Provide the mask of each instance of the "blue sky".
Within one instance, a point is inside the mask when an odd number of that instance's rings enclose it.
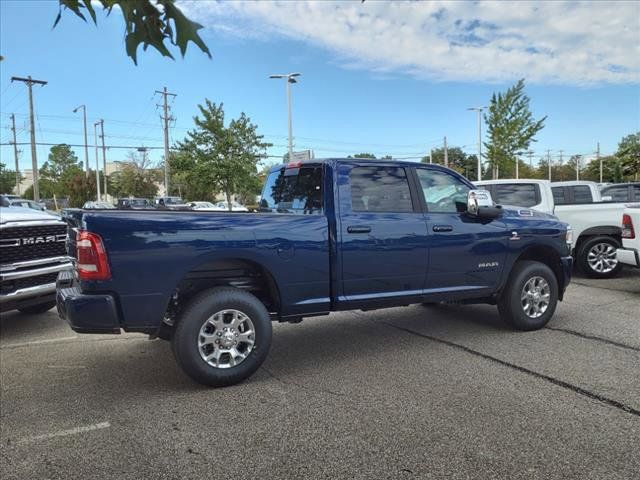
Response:
[[[293,93],[295,149],[313,149],[317,157],[346,155],[364,151],[401,157],[417,157],[441,145],[445,134],[451,146],[462,146],[470,153],[476,152],[476,116],[465,108],[487,104],[493,91],[502,91],[523,75],[535,117],[549,116],[533,147],[537,155],[551,148],[553,155],[592,154],[599,140],[603,154],[614,152],[621,136],[640,130],[640,3],[622,3],[613,8],[604,4],[486,4],[448,3],[386,4],[381,2],[317,3],[291,2],[229,3],[181,2],[186,11],[206,27],[201,33],[214,55],[211,60],[191,44],[185,58],[168,59],[151,50],[140,52],[138,67],[124,54],[123,25],[116,9],[109,18],[99,13],[97,28],[66,12],[56,30],[51,28],[58,9],[56,1],[0,1],[0,53],[6,58],[0,65],[0,139],[3,144],[11,140],[9,114],[16,113],[19,143],[29,141],[27,92],[25,84],[9,82],[12,75],[48,80],[48,85],[34,88],[37,117],[36,135],[39,142],[80,144],[83,140],[81,115],[72,113],[74,106],[87,104],[92,144],[94,120],[104,118],[107,145],[162,147],[162,131],[154,91],[166,86],[177,95],[171,106],[176,121],[171,131],[171,141],[181,139],[192,125],[197,104],[207,98],[224,104],[229,119],[245,111],[274,146],[267,153],[277,157],[286,151],[287,120],[284,82],[268,79],[269,74],[299,71],[303,74]],[[1,161],[13,167],[12,145],[1,146]],[[30,146],[23,145],[20,169],[31,168]],[[125,160],[127,149],[109,148],[108,160]],[[45,161],[49,147],[38,147],[39,165]],[[152,158],[159,161],[162,150],[154,150]],[[74,149],[83,160],[83,148]]]

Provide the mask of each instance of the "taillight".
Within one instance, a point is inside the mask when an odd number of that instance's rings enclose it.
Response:
[[[86,231],[78,231],[76,238],[77,256],[77,260],[76,267],[79,279],[84,280],[107,280],[111,278],[106,252],[101,237],[97,234]]]
[[[622,238],[631,239],[635,239],[635,234],[631,216],[627,214],[623,214],[622,225]]]

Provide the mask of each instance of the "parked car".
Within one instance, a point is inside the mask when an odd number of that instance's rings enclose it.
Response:
[[[333,159],[272,167],[267,176],[259,212],[203,216],[193,212],[84,211],[69,227],[79,229],[75,250],[77,273],[61,274],[58,280],[57,308],[74,330],[89,333],[143,332],[171,340],[178,364],[196,381],[213,386],[232,385],[250,376],[264,360],[271,344],[272,320],[293,322],[338,310],[366,310],[427,302],[451,301],[497,304],[501,317],[516,330],[531,330],[543,327],[551,317],[571,278],[570,233],[568,225],[545,213],[495,207],[488,192],[474,189],[474,185],[457,173],[440,166],[398,161]]]
[[[192,210],[197,211],[220,211],[220,208],[216,207],[213,203],[204,201],[198,201],[194,202],[189,202],[188,205]]]
[[[55,282],[59,271],[69,271],[72,267],[70,259],[66,253],[67,225],[59,218],[34,209],[14,206],[0,206],[0,312],[18,309],[22,313],[32,314],[45,312],[55,306]]]
[[[44,206],[37,202],[30,200],[19,198],[15,198],[13,199],[9,199],[9,206],[14,207],[20,207],[27,208],[39,211],[45,211],[46,209]]]
[[[640,205],[627,208],[623,211],[622,223],[622,247],[617,249],[617,257],[620,262],[633,267],[640,268]]]
[[[249,211],[245,206],[238,203],[239,202],[232,201],[232,210],[230,211],[237,212],[247,212]],[[216,202],[215,207],[220,211],[229,211],[229,205],[227,201],[222,201],[217,203]]]
[[[163,197],[157,197],[154,202],[155,207],[160,209],[177,210],[190,210],[190,208],[180,197],[172,196],[167,196]]]
[[[88,201],[83,204],[83,209],[115,209],[116,207],[112,204],[108,202],[102,201]]]
[[[153,204],[149,200],[145,198],[119,198],[116,205],[116,209],[129,210],[154,210],[155,208]]]
[[[567,194],[563,199],[563,203],[556,205],[555,198],[559,195],[557,189],[554,196],[553,188],[554,184],[546,180],[512,179],[476,181],[478,187],[486,188],[497,202],[507,205],[514,205],[555,215],[562,221],[568,223],[573,230],[574,241],[573,254],[581,271],[590,276],[600,278],[608,278],[617,275],[622,267],[616,259],[616,249],[621,246],[621,230],[619,220],[625,207],[624,203],[601,202],[596,191],[590,188],[590,193],[596,201],[592,203],[568,203],[564,200],[576,196],[576,192]],[[566,187],[561,188],[566,192]]]
[[[640,202],[640,181],[635,183],[630,183],[612,184],[602,187],[601,192],[602,196],[609,196],[613,201],[622,202]]]

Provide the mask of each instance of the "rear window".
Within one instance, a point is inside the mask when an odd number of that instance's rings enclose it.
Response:
[[[282,213],[313,214],[322,213],[322,166],[306,166],[298,168],[282,168],[269,174],[264,187],[259,210],[263,212]]]
[[[628,201],[628,189],[627,185],[621,185],[619,186],[614,186],[603,189],[601,193],[604,196],[611,196],[613,201]]]
[[[534,184],[495,184],[493,187],[493,196],[495,201],[500,204],[527,207],[531,207],[539,203],[537,192],[537,186]]]
[[[591,193],[591,189],[585,185],[580,185],[578,186],[570,187],[573,192],[573,201],[576,203],[589,203],[593,202],[593,198]]]

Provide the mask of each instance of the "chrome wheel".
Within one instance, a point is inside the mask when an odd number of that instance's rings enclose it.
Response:
[[[549,306],[551,292],[549,284],[543,277],[538,276],[534,276],[527,281],[524,286],[521,293],[521,303],[523,310],[528,317],[533,318],[537,318],[543,315]]]
[[[595,244],[591,247],[587,254],[587,262],[590,268],[597,273],[604,274],[608,273],[615,269],[618,264],[616,253],[616,248],[609,243],[603,242]]]
[[[255,328],[249,316],[239,310],[229,309],[217,312],[206,320],[199,331],[198,340],[198,349],[201,357],[209,365],[216,368],[230,368],[238,365],[246,359],[253,349],[255,342]]]

